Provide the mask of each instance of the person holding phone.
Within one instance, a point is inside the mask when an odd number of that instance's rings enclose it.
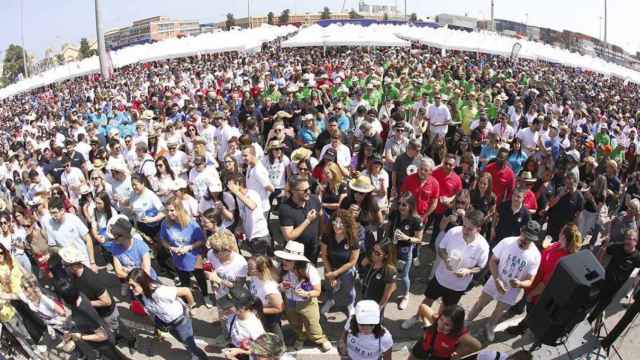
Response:
[[[293,241],[303,244],[304,248],[304,256],[315,265],[319,254],[320,216],[321,203],[317,195],[312,195],[310,182],[306,179],[297,177],[290,181],[289,185],[290,197],[280,205],[279,214],[282,233],[286,241]]]

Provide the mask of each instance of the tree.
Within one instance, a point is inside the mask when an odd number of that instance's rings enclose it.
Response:
[[[329,7],[324,7],[324,8],[321,14],[321,19],[326,20],[331,18],[331,13]]]
[[[385,12],[383,16],[383,21],[387,21],[389,20],[389,16],[388,13]]]
[[[94,50],[90,48],[88,40],[86,38],[82,38],[80,42],[79,56],[79,60],[81,60],[90,57],[94,55]]]
[[[235,19],[233,14],[232,13],[228,13],[226,16],[226,20],[225,27],[226,25],[226,30],[230,30],[231,28],[231,27],[235,26]]]
[[[409,21],[412,22],[417,22],[418,20],[417,15],[416,13],[412,13],[411,15],[410,13]]]
[[[281,25],[285,25],[289,23],[290,14],[290,10],[289,9],[284,9],[279,17],[279,24]]]
[[[25,71],[24,67],[23,54],[23,48],[20,46],[11,43],[5,52],[5,56],[3,62],[2,76],[5,84],[9,84],[15,81],[20,74],[24,75]]]
[[[361,15],[353,9],[349,12],[349,18],[352,19],[361,19],[365,17]]]
[[[267,15],[267,23],[270,25],[274,25],[274,13],[270,11]]]

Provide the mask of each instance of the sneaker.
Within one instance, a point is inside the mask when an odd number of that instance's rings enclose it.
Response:
[[[419,257],[418,259],[417,257],[413,259],[413,265],[414,267],[418,267],[420,266],[420,262]]]
[[[417,324],[418,322],[418,317],[415,315],[402,322],[401,327],[403,329],[407,329],[411,328]]]
[[[210,309],[214,307],[212,300],[210,296],[204,296],[204,304],[206,308]]]
[[[490,324],[486,324],[485,327],[487,339],[489,342],[493,342],[495,339],[495,328],[494,326]]]
[[[320,345],[320,349],[324,354],[332,349],[332,346],[330,342],[328,340]]]
[[[320,314],[325,314],[329,312],[333,307],[335,305],[335,301],[333,300],[327,300],[322,306],[320,310]]]
[[[296,340],[293,346],[296,351],[300,350],[304,348],[304,341],[302,340]]]
[[[407,308],[409,300],[409,295],[405,295],[401,300],[398,305],[398,309],[401,310],[403,310]]]

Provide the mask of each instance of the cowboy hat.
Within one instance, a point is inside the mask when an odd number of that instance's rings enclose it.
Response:
[[[362,193],[368,193],[374,190],[374,186],[372,185],[370,180],[369,178],[364,176],[361,176],[355,179],[354,179],[349,182],[349,188],[354,191]]]
[[[153,111],[151,110],[144,110],[140,118],[142,119],[149,120],[153,119],[153,118],[155,115]]]
[[[280,140],[272,140],[268,143],[267,147],[267,151],[270,151],[274,149],[281,149],[285,146],[284,145]]]
[[[278,250],[274,252],[275,256],[281,259],[292,261],[299,261],[310,262],[308,258],[305,257],[304,252],[304,245],[301,243],[293,241],[288,241],[285,247],[284,251]]]
[[[295,162],[299,162],[310,158],[312,154],[312,150],[302,147],[300,147],[292,152],[291,156],[291,160]]]
[[[87,259],[77,247],[73,246],[67,246],[62,248],[58,253],[63,262],[69,264],[73,264],[82,263],[86,261]]]
[[[536,178],[533,177],[530,171],[523,171],[518,177],[518,181],[529,182],[527,183],[532,183],[536,182]]]

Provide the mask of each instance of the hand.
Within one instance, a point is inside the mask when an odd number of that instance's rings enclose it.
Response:
[[[95,263],[91,263],[90,266],[90,267],[93,271],[97,273],[98,272],[98,268],[96,264]]]
[[[232,194],[237,194],[239,191],[239,186],[234,182],[230,182],[226,184],[229,190]]]
[[[328,280],[333,280],[337,277],[335,273],[333,272],[329,272],[325,273],[325,278]]]
[[[465,268],[459,268],[455,273],[455,275],[461,278],[466,276],[470,274],[470,270]]]
[[[499,293],[504,294],[507,292],[506,288],[503,282],[499,279],[495,279],[495,284],[497,289]]]
[[[295,294],[300,297],[305,298],[309,298],[309,292],[306,291],[300,288],[299,288],[295,290]]]
[[[236,356],[243,354],[243,353],[242,349],[238,348],[226,348],[222,350],[222,352],[226,359],[236,360],[237,358]]]
[[[81,333],[70,333],[69,336],[70,339],[76,341],[81,341],[82,335]]]
[[[280,289],[283,291],[289,290],[291,287],[291,283],[288,281],[284,281],[279,284]]]
[[[455,360],[460,358],[460,354],[456,351],[455,351],[451,353],[450,358],[450,359]]]
[[[516,279],[510,279],[509,282],[510,287],[515,288],[520,288],[520,281],[519,281]]]
[[[310,223],[314,221],[318,216],[318,214],[317,210],[313,209],[309,211],[306,216],[306,220]]]
[[[451,223],[456,223],[458,218],[458,216],[454,214],[453,214],[448,217],[448,222]]]
[[[359,216],[360,212],[360,207],[358,205],[354,204],[352,204],[349,209],[354,217],[357,218]]]

